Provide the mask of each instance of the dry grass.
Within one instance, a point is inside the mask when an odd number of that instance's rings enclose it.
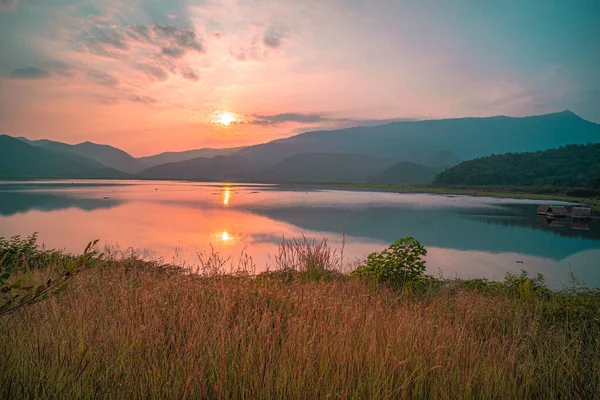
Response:
[[[81,272],[65,293],[0,319],[0,398],[161,398],[246,398],[250,399],[299,398],[592,398],[600,392],[600,346],[598,337],[566,320],[549,321],[537,300],[525,301],[498,294],[485,295],[450,284],[426,294],[404,294],[348,277],[314,282],[224,275],[206,276],[183,274],[130,258],[111,260]],[[39,281],[47,279],[48,270],[34,272]]]

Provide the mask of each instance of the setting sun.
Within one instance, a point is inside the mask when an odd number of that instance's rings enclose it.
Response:
[[[217,110],[212,115],[212,123],[223,126],[228,126],[233,123],[241,121],[240,115],[232,112],[226,111],[221,111]]]

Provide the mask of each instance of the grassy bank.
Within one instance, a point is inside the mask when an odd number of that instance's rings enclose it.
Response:
[[[71,269],[75,275],[62,293],[0,317],[0,398],[442,398],[592,398],[600,392],[600,296],[597,291],[580,289],[558,293],[547,290],[539,280],[523,276],[509,276],[505,282],[421,280],[427,285],[395,287],[340,273],[340,259],[323,243],[287,243],[276,257],[278,270],[252,277],[250,259],[233,274],[222,274],[226,263],[216,253],[201,262],[198,269],[184,273],[177,268],[143,260],[131,254],[102,254],[88,251],[85,258],[40,250],[34,244],[27,249],[4,242],[2,266],[24,285],[44,284]]]

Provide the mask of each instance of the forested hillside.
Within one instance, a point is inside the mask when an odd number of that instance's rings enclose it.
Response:
[[[437,175],[433,183],[441,185],[463,185],[474,186],[491,185],[514,186],[552,186],[568,188],[581,188],[600,189],[600,143],[584,145],[569,145],[555,149],[543,151],[524,153],[509,153],[501,155],[494,155],[463,162]]]

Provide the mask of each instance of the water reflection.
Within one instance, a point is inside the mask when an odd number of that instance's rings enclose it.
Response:
[[[232,240],[232,238],[229,234],[229,233],[225,231],[221,233],[221,239],[223,242],[227,242]]]
[[[137,248],[153,250],[154,255],[170,259],[177,249],[180,258],[188,264],[198,262],[196,254],[209,251],[211,246],[233,260],[245,249],[259,268],[269,265],[282,238],[299,238],[303,234],[311,238],[329,237],[329,244],[340,248],[345,231],[345,255],[346,260],[363,259],[369,252],[380,250],[399,237],[414,236],[427,246],[430,272],[436,273],[439,268],[448,276],[503,278],[504,272],[522,269],[545,273],[551,281],[567,281],[571,267],[578,278],[600,287],[600,270],[596,267],[600,254],[600,221],[573,222],[571,226],[557,227],[540,220],[535,215],[536,204],[472,198],[361,192],[298,190],[256,185],[225,185],[178,182],[150,182],[103,186],[54,184],[47,187],[9,189],[4,185],[0,187],[0,236],[25,235],[38,231],[42,240],[50,247],[81,251],[90,240],[99,239]]]
[[[223,205],[228,206],[229,206],[232,194],[231,188],[229,187],[225,187],[223,190]]]
[[[0,191],[0,215],[7,216],[19,213],[25,213],[33,210],[44,211],[48,211],[74,208],[89,211],[100,209],[108,209],[120,205],[123,201],[110,198],[81,198],[58,193],[38,193],[24,192]]]

